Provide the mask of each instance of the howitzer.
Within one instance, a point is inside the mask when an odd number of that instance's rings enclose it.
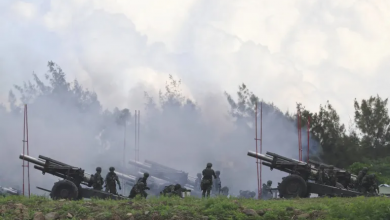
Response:
[[[168,167],[148,160],[145,161],[145,163],[141,163],[136,161],[130,160],[129,163],[139,168],[142,173],[146,173],[145,172],[149,173],[150,177],[156,178],[168,182],[170,184],[179,184],[185,186],[190,186],[194,189],[195,181],[192,177],[188,176],[188,173],[171,168]]]
[[[249,151],[247,155],[261,160],[263,165],[270,167],[271,170],[276,169],[283,172],[289,173],[290,175],[283,178],[282,182],[278,185],[279,196],[283,198],[291,198],[296,197],[305,198],[310,197],[311,193],[322,195],[345,196],[349,197],[362,195],[361,193],[351,190],[346,190],[341,183],[337,183],[335,187],[323,184],[315,183],[318,170],[314,165],[293,159],[282,156],[271,152],[267,152],[266,155],[257,153],[255,152]]]
[[[353,174],[352,174],[345,170],[340,168],[334,167],[334,170],[339,183],[341,183],[344,187],[345,188],[349,187],[351,183],[353,183],[357,180],[357,176]],[[326,170],[330,169],[331,165],[326,164],[322,163],[309,159],[309,161],[308,163],[312,165],[317,169],[319,169],[320,166],[323,165],[325,170]]]
[[[80,185],[91,187],[93,183],[93,175],[86,173],[83,169],[66,164],[44,156],[39,155],[39,159],[26,155],[21,154],[19,158],[34,164],[34,168],[41,171],[44,176],[45,172],[63,179],[55,183],[50,192],[51,198],[55,200],[58,199],[62,199],[79,200],[83,198],[99,198],[103,199],[107,198],[114,199],[126,199],[128,198],[118,195],[116,195],[106,192],[89,188],[84,188]]]

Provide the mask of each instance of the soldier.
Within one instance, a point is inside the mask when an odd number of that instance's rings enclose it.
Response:
[[[362,184],[361,184],[363,191],[364,194],[373,194],[371,195],[379,194],[379,190],[378,186],[376,182],[375,174],[368,174],[370,175],[365,175],[362,181]]]
[[[267,199],[272,198],[273,195],[272,194],[271,188],[272,184],[272,181],[270,180],[266,182],[268,183],[267,184],[263,184],[262,191],[262,197],[263,199]]]
[[[147,193],[145,192],[146,186],[145,188],[144,182],[141,181],[139,182],[133,186],[130,192],[129,198],[132,199],[136,197],[138,195],[140,195],[145,198],[147,197]]]
[[[334,166],[330,166],[329,170],[328,171],[328,185],[335,187],[336,187],[337,179],[336,172],[335,174]]]
[[[321,164],[317,173],[316,179],[316,183],[323,184],[325,184],[327,177],[326,179],[326,174],[324,169],[324,165]]]
[[[213,185],[212,189],[214,194],[218,195],[220,194],[221,186],[221,181],[219,175],[220,177],[220,171],[216,171],[215,173],[217,178],[214,179]]]
[[[201,184],[202,174],[200,173],[197,174],[197,179],[195,181],[195,189],[197,190],[201,190]]]
[[[114,167],[110,167],[109,170],[111,172],[107,173],[105,181],[106,192],[109,192],[116,195],[118,194],[116,188],[116,183],[118,184],[119,188],[119,190],[121,190],[121,186],[118,178],[115,172],[114,173],[115,169]]]
[[[229,195],[229,188],[225,186],[222,188],[221,187],[221,191],[222,195],[228,197]]]
[[[360,170],[357,178],[356,181],[356,186],[358,189],[358,191],[362,192],[364,190],[362,186],[362,181],[363,179],[366,175],[368,171],[368,168],[366,167],[364,167],[361,171]]]
[[[212,168],[211,169],[212,165],[211,163],[207,163],[207,167],[202,171],[203,177],[202,182],[201,180],[202,197],[204,198],[207,191],[207,197],[210,197],[210,191],[212,187],[213,183],[212,182],[212,177],[217,178],[215,173],[213,169]]]
[[[249,197],[250,198],[255,198],[256,194],[256,192],[255,191],[251,191],[251,193],[250,191],[248,195]]]
[[[147,189],[151,190],[149,189],[151,188],[147,187],[147,180],[149,176],[149,173],[145,172],[143,175],[143,177],[139,178],[137,182],[137,183],[142,182],[143,182],[146,188]]]
[[[96,172],[93,177],[93,189],[98,190],[102,190],[103,188],[103,183],[104,181],[101,175],[101,171],[102,171],[101,167],[97,167],[96,170]]]
[[[180,184],[175,184],[177,185],[172,185],[166,186],[162,192],[159,194],[166,196],[177,196],[181,197],[182,196],[182,192],[185,192],[190,191],[184,188],[182,188]]]

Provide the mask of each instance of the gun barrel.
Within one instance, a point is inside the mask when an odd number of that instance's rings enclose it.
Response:
[[[45,164],[44,162],[40,161],[37,159],[33,157],[26,155],[20,154],[19,158],[23,160],[27,161],[40,166],[44,166]]]
[[[115,171],[114,171],[118,176],[127,180],[134,181],[138,180],[137,179],[136,176],[125,174]]]
[[[272,163],[272,161],[273,159],[266,155],[258,153],[252,151],[248,151],[247,155],[258,159]]]
[[[267,152],[266,154],[277,158],[280,159],[282,159],[290,162],[294,162],[300,164],[306,165],[307,163],[294,159],[289,158],[276,154],[271,152]]]
[[[42,160],[49,161],[49,162],[57,164],[63,166],[72,167],[72,166],[58,161],[50,158],[48,157],[44,157],[46,156],[39,155],[39,156],[38,158]]]
[[[177,170],[167,166],[148,160],[145,160],[145,163],[150,164],[153,166],[160,167],[158,168],[163,168],[163,169],[171,171],[171,172],[184,173],[183,171]]]
[[[131,160],[130,159],[129,164],[134,165],[138,167],[144,169],[149,170],[151,169],[151,165],[150,167],[149,165],[138,162],[138,161]]]

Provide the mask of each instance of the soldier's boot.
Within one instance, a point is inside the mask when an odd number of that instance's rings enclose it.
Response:
[[[205,198],[206,190],[202,190],[202,198]]]

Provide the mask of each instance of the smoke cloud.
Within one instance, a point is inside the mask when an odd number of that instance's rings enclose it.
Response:
[[[43,155],[86,170],[92,174],[97,166],[102,166],[104,175],[110,166],[114,166],[121,173],[134,174],[127,160],[135,158],[134,145],[135,134],[134,109],[129,108],[126,120],[126,110],[113,107],[113,110],[107,110],[102,107],[96,94],[85,89],[76,81],[70,83],[66,81],[66,75],[57,64],[49,62],[49,71],[45,81],[35,77],[34,82],[27,82],[22,86],[16,86],[17,93],[9,93],[10,112],[3,107],[0,115],[1,119],[0,132],[2,154],[0,159],[5,166],[1,166],[2,183],[20,186],[22,177],[21,161],[18,157],[22,150],[23,110],[21,103],[28,103],[28,118],[30,155],[36,157]],[[145,104],[141,111],[140,138],[140,160],[148,159],[187,172],[194,177],[205,168],[206,163],[211,162],[215,170],[220,170],[223,186],[228,186],[233,194],[237,194],[239,190],[255,190],[257,186],[255,159],[246,155],[248,150],[255,150],[255,135],[253,107],[247,98],[230,101],[221,91],[204,95],[198,102],[183,95],[180,81],[172,77],[167,80],[166,87],[156,94],[146,93],[143,99]],[[296,158],[298,154],[296,123],[272,105],[263,103],[263,152],[269,151]],[[48,174],[44,176],[30,166],[32,193],[42,194],[34,188],[38,186],[51,189],[52,185],[58,178]],[[284,174],[264,169],[262,177],[266,180],[271,179],[276,184]],[[128,144],[124,146],[124,138]],[[122,158],[125,154],[125,164]]]

